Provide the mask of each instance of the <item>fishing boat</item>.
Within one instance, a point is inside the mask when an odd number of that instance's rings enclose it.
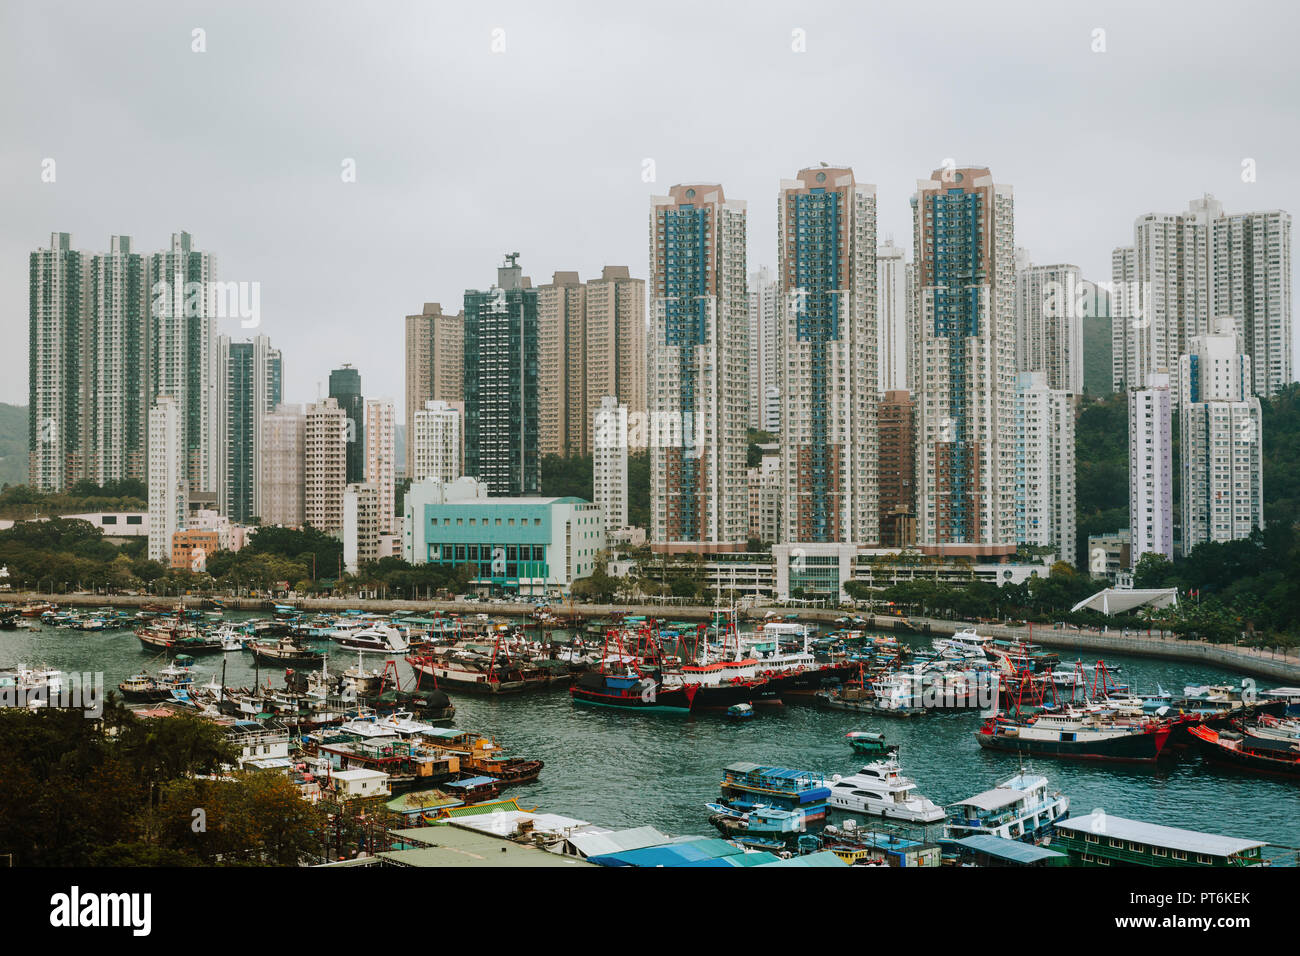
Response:
[[[574,703],[651,713],[688,714],[692,708],[701,684],[686,684],[680,675],[665,674],[661,667],[640,664],[638,655],[629,654],[624,644],[622,632],[617,629],[608,630],[599,668],[578,674],[569,688]]]
[[[446,782],[440,785],[442,789],[458,798],[468,805],[482,802],[493,799],[499,795],[501,787],[499,781],[493,778],[485,776],[474,776]]]
[[[1030,775],[1022,772],[993,788],[956,803],[950,807],[944,839],[955,840],[978,834],[987,834],[1008,839],[1039,843],[1049,839],[1055,823],[1069,815],[1069,798],[1058,791],[1049,791],[1047,778],[1040,775]]]
[[[884,734],[864,731],[851,731],[845,735],[854,751],[863,754],[879,756],[883,756],[897,751],[897,745],[887,744]]]
[[[283,638],[273,644],[259,641],[249,641],[246,646],[257,659],[280,663],[290,663],[312,665],[320,665],[324,660],[324,653],[312,650],[288,638]]]
[[[1174,728],[1174,722],[1161,718],[1120,718],[1108,712],[1069,710],[1058,713],[1041,712],[1027,717],[1014,717],[998,714],[988,718],[974,736],[982,748],[1038,756],[1125,762],[1152,762],[1158,759]]]
[[[1221,730],[1203,724],[1186,728],[1202,754],[1212,761],[1255,772],[1300,779],[1300,741],[1253,736],[1234,730]]]
[[[144,669],[119,683],[118,688],[125,701],[137,703],[154,703],[178,698],[177,690],[182,692],[187,701],[194,686],[194,657],[179,653],[170,664],[159,669],[155,675]]]
[[[903,775],[895,753],[885,758],[872,762],[862,767],[858,773],[843,777],[834,774],[830,781],[829,805],[834,808],[865,815],[876,816],[913,823],[934,823],[945,819],[945,810],[929,799],[916,793],[916,782]]]
[[[0,608],[0,630],[7,630],[16,629],[18,625],[18,619],[20,616],[20,612],[18,608],[10,608]]]

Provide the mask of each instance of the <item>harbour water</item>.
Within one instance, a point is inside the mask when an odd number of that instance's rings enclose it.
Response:
[[[996,785],[1021,769],[1017,756],[980,750],[973,736],[981,720],[975,712],[936,712],[909,718],[889,718],[818,709],[804,704],[761,710],[752,721],[733,722],[720,715],[677,716],[633,714],[574,705],[565,690],[493,699],[454,693],[457,726],[493,734],[512,755],[545,760],[540,782],[508,791],[519,803],[613,827],[653,825],[670,834],[712,834],[704,802],[717,799],[722,767],[739,760],[831,773],[852,774],[861,763],[843,737],[850,730],[877,730],[900,747],[900,763],[924,795],[945,805]],[[1112,814],[1300,848],[1300,792],[1293,781],[1246,775],[1210,765],[1191,752],[1155,766],[1040,760],[1028,764],[1070,797],[1074,816],[1100,808]],[[37,629],[0,632],[0,666],[39,665],[80,672],[103,672],[106,690],[136,671],[162,663],[128,630],[92,633],[41,626]],[[1241,675],[1201,664],[1110,655],[1106,660],[1121,667],[1120,679],[1136,691],[1180,691],[1187,684],[1240,683]],[[256,675],[251,653],[224,654],[228,686],[252,686]],[[198,659],[198,684],[221,672],[221,654]],[[335,673],[356,662],[356,655],[333,648],[328,666]],[[282,684],[283,669],[262,667],[260,680]],[[403,688],[413,681],[410,669],[398,659]],[[366,654],[367,667],[382,668],[384,656]],[[1062,661],[1088,656],[1059,649]],[[927,639],[909,635],[902,640],[925,647]],[[236,620],[254,615],[231,613],[226,618]]]

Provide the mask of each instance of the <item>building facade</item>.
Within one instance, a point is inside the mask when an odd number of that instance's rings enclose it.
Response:
[[[651,333],[648,382],[650,415],[651,547],[663,551],[731,551],[743,549],[747,530],[746,436],[748,305],[746,265],[746,210],[744,202],[726,199],[721,185],[674,185],[668,196],[652,197],[650,215]]]
[[[878,542],[879,534],[877,454],[878,349],[876,270],[876,202],[874,186],[856,183],[852,169],[828,167],[802,169],[795,180],[783,182],[778,203],[779,277],[782,296],[782,404],[781,445],[785,490],[783,513],[785,539],[792,542]]]
[[[343,493],[343,519],[342,532],[344,569],[349,574],[356,575],[361,565],[378,561],[382,510],[378,488],[369,482],[348,484]]]
[[[1130,557],[1135,569],[1144,554],[1155,553],[1173,559],[1172,437],[1172,401],[1168,374],[1156,372],[1148,376],[1146,388],[1130,389],[1128,402],[1129,422],[1129,469]]]
[[[1077,395],[1082,393],[1084,372],[1083,331],[1084,284],[1079,268],[1070,264],[1033,265],[1026,250],[1018,250],[1016,281],[1016,367],[1019,373],[1041,371],[1045,374],[1047,387]]]
[[[748,427],[773,432],[779,429],[779,407],[774,418],[768,414],[767,403],[769,391],[774,389],[778,397],[781,378],[780,344],[781,340],[780,284],[769,268],[764,266],[751,273],[749,279],[749,406]]]
[[[877,289],[878,362],[877,383],[880,392],[911,390],[915,333],[915,320],[912,266],[907,260],[905,250],[889,239],[878,247],[876,257]]]
[[[217,429],[222,438],[217,485],[218,502],[221,512],[237,523],[246,524],[259,513],[258,492],[263,419],[281,403],[283,387],[283,370],[280,350],[272,348],[268,336],[257,336],[250,342],[234,342],[229,336],[219,336],[217,345],[218,365]]]
[[[1260,399],[1252,393],[1252,359],[1242,352],[1243,342],[1235,322],[1220,319],[1210,334],[1192,337],[1188,353],[1180,358],[1183,395],[1179,411],[1182,551],[1188,555],[1199,544],[1209,541],[1224,542],[1248,537],[1254,529],[1264,527],[1263,504],[1262,421]]]
[[[299,528],[305,519],[305,492],[304,469],[306,453],[305,418],[302,406],[282,403],[262,419],[260,452],[258,465],[259,479],[257,487],[257,515],[261,525]]]
[[[517,264],[517,254],[510,254],[498,272],[497,284],[487,291],[468,290],[465,294],[464,376],[465,390],[465,472],[485,483],[493,495],[538,495],[541,481],[538,321],[538,294]]]
[[[1075,394],[1050,387],[1047,371],[1020,372],[1017,379],[1016,402],[1016,430],[1017,434],[1015,512],[1016,543],[1055,548],[1059,560],[1076,564],[1077,517],[1075,426]]]
[[[343,495],[346,484],[347,455],[350,447],[348,440],[351,429],[347,415],[334,398],[330,397],[307,407],[305,416],[303,473],[304,491],[304,522],[319,531],[338,536],[343,531]]]
[[[593,465],[594,502],[600,507],[607,530],[628,528],[628,408],[612,396],[606,396],[593,416],[592,432],[594,440]]]
[[[406,336],[405,410],[406,420],[405,477],[415,477],[414,449],[410,437],[415,428],[415,417],[431,401],[463,404],[464,313],[443,314],[440,303],[425,303],[421,314],[406,316]]]
[[[879,405],[879,520],[881,545],[887,547],[905,547],[916,542],[915,407],[911,393],[905,390],[889,390],[884,393]]]
[[[394,525],[396,472],[395,449],[395,409],[392,399],[373,399],[366,402],[365,474],[365,482],[374,486],[378,497],[379,516],[378,521],[379,534],[392,535]]]
[[[359,370],[346,363],[339,368],[331,371],[329,377],[329,395],[343,412],[346,423],[347,444],[346,457],[346,483],[365,482],[366,464],[366,410]]]
[[[919,183],[913,200],[917,306],[921,376],[917,408],[917,533],[920,547],[982,556],[1014,552],[1015,436],[1014,420],[1015,340],[1014,202],[1011,187],[996,184],[987,168],[944,168]]]
[[[448,484],[431,481],[413,483],[406,500],[406,559],[415,564],[434,563],[473,567],[475,587],[510,591],[529,596],[542,596],[552,591],[566,592],[574,581],[591,575],[607,546],[603,517],[598,506],[577,498],[489,497],[487,487],[473,478],[462,478]]]
[[[161,395],[156,398],[149,415],[148,476],[149,502],[149,528],[148,555],[151,560],[170,564],[173,535],[185,529],[188,512],[188,481],[186,477],[187,456],[181,403],[171,396]]]
[[[425,403],[423,408],[416,412],[411,430],[407,434],[408,454],[412,461],[412,470],[409,475],[413,482],[431,479],[441,482],[449,482],[463,475],[463,446],[462,437],[463,403],[433,400]]]

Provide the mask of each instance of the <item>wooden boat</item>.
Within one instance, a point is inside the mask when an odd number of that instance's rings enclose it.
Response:
[[[885,756],[898,750],[897,745],[887,745],[884,734],[862,731],[851,731],[845,735],[854,751],[859,753],[877,756]]]
[[[466,804],[479,803],[496,798],[500,792],[499,782],[493,778],[484,776],[473,776],[443,783],[441,789],[459,798]]]
[[[1105,761],[1136,762],[1153,762],[1159,758],[1175,726],[1173,721],[1156,719],[1112,720],[1097,712],[1069,712],[1049,714],[1042,713],[1023,719],[997,715],[989,718],[975,735],[977,743],[983,748],[1031,755]]]

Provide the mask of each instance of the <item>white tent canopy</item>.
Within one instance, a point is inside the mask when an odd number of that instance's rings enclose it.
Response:
[[[1071,609],[1075,612],[1087,608],[1109,615],[1126,612],[1145,605],[1154,608],[1160,608],[1177,605],[1177,588],[1145,589],[1121,589],[1107,588],[1078,603]]]

